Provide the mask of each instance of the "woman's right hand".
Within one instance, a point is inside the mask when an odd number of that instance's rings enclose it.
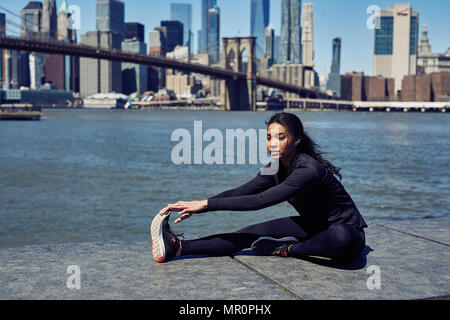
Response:
[[[208,203],[206,199],[201,201],[188,201],[190,202],[179,201],[173,204],[169,204],[164,208],[160,210],[159,214],[163,215],[169,211],[176,211],[181,216],[173,222],[178,223],[188,218],[195,213],[202,213],[207,211]]]

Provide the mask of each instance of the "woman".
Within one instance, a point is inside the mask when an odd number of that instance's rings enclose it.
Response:
[[[218,256],[229,255],[249,247],[259,255],[272,255],[286,257],[296,257],[317,256],[336,259],[358,256],[365,246],[365,235],[363,229],[367,227],[355,204],[340,182],[333,175],[337,175],[341,179],[340,170],[322,157],[315,144],[304,131],[302,123],[298,117],[293,114],[283,112],[274,115],[267,124],[267,147],[273,161],[263,169],[269,169],[278,160],[278,171],[269,175],[262,174],[262,170],[251,180],[238,188],[226,191],[206,200],[185,202],[179,201],[163,208],[153,220],[151,228],[153,255],[156,262],[164,262],[176,256],[195,255],[203,255]],[[168,219],[171,211],[177,212],[180,216],[174,223],[179,223],[194,214],[220,210],[239,211],[253,211],[275,205],[287,201],[299,212],[299,216],[282,218],[246,227],[233,233],[218,234],[195,240],[180,240],[170,229]]]

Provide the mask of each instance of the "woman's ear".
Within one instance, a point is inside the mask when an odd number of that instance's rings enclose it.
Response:
[[[299,139],[295,141],[295,145],[298,146],[301,142],[301,140]]]

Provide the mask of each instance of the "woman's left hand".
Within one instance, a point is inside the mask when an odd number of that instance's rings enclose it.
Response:
[[[187,202],[183,201],[179,201],[173,204],[169,204],[164,208],[160,210],[159,214],[163,215],[169,211],[176,211],[181,216],[175,220],[175,223],[178,223],[188,218],[195,213],[201,213],[206,212],[208,205],[207,200],[203,200],[201,201],[191,201]]]

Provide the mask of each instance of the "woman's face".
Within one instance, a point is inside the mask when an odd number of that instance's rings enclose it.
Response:
[[[300,139],[294,141],[293,137],[285,127],[277,123],[273,123],[269,125],[267,132],[267,149],[271,155],[272,159],[286,159],[296,153],[296,144],[300,143]]]

